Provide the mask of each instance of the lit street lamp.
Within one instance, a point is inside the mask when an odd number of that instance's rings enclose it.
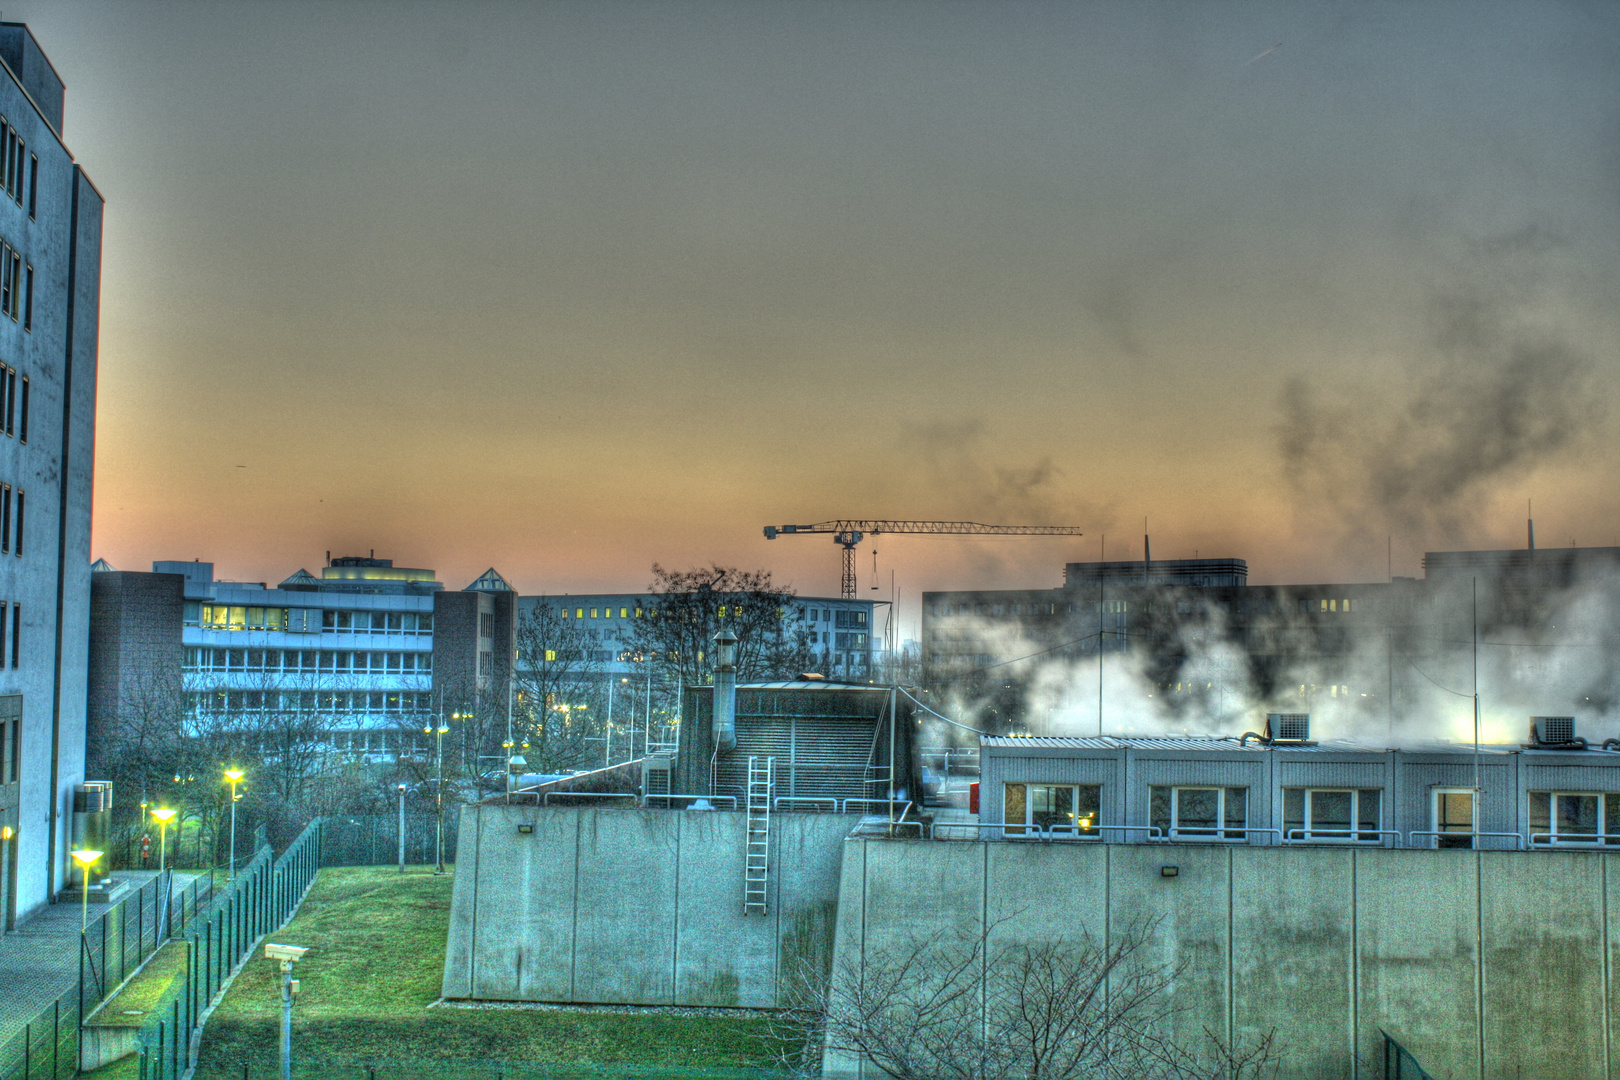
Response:
[[[151,812],[153,817],[159,821],[160,825],[160,875],[166,869],[166,829],[169,822],[174,817],[176,812],[172,809],[153,809]]]
[[[237,791],[237,786],[244,776],[244,772],[239,769],[227,769],[223,776],[231,786],[231,821],[230,844],[230,876],[234,879],[235,869],[236,845],[236,804],[239,798]]]
[[[443,791],[444,781],[443,758],[443,736],[451,730],[441,717],[440,723],[435,727],[424,728],[424,734],[436,735],[436,768],[438,781],[435,792],[436,820],[436,875],[444,874],[443,851]],[[452,719],[461,719],[463,715],[458,712],[452,714]]]
[[[87,930],[87,923],[89,872],[92,865],[104,852],[91,850],[77,850],[72,852],[72,856],[81,866],[82,896],[81,919],[81,932],[82,936]]]
[[[399,801],[399,828],[398,851],[399,871],[402,875],[405,871],[405,800],[407,785],[401,781],[397,786]]]

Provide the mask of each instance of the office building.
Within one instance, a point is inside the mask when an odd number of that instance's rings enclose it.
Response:
[[[48,902],[67,882],[73,788],[84,779],[85,691],[91,499],[97,369],[102,199],[63,143],[64,85],[25,25],[0,22],[0,360],[0,748],[0,922],[7,929]]]

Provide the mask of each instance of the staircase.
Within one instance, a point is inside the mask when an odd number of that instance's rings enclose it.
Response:
[[[767,914],[769,867],[769,825],[773,785],[774,757],[757,756],[749,756],[746,793],[747,835],[745,854],[744,914]]]

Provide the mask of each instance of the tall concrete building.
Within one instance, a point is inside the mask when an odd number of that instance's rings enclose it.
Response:
[[[0,22],[0,429],[0,735],[0,836],[11,833],[0,845],[0,921],[7,929],[50,899],[65,884],[73,786],[83,780],[89,599],[89,551],[97,366],[102,198],[62,142],[64,85],[25,25]]]

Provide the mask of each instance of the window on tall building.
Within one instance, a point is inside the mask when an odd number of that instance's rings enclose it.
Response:
[[[37,156],[31,154],[28,187],[28,212],[31,220],[37,217],[37,199],[39,164]]]
[[[19,604],[13,603],[12,609],[11,656],[11,666],[14,670],[20,666],[21,608]]]

